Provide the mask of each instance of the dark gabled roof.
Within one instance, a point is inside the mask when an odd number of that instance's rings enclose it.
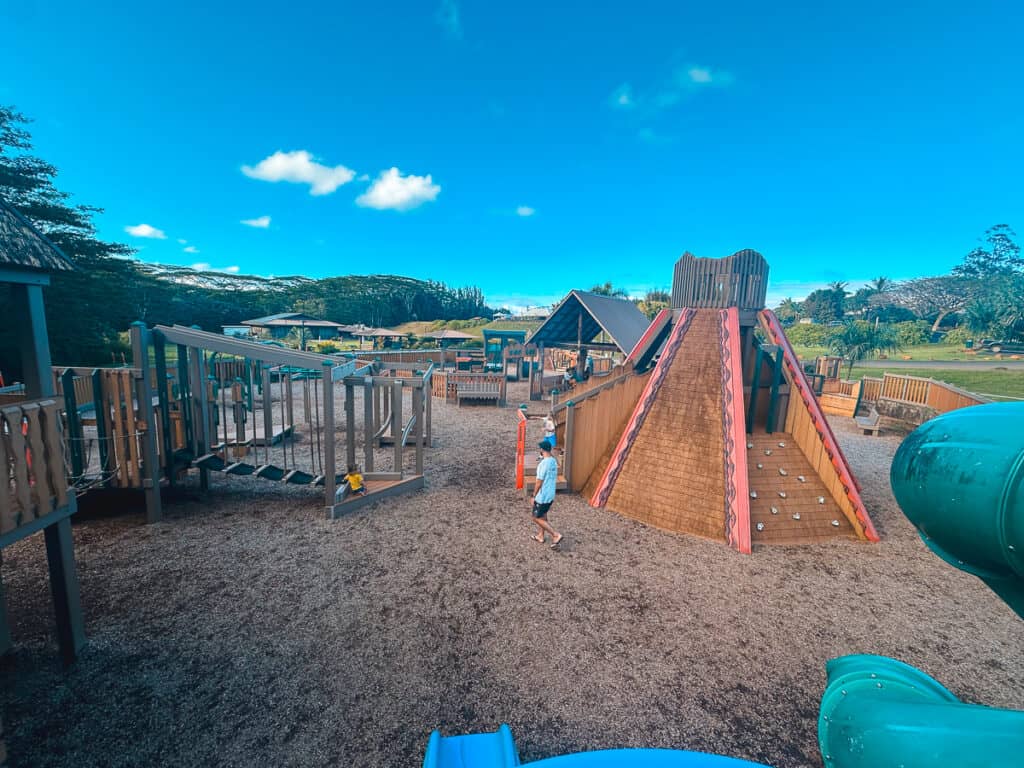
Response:
[[[281,313],[254,319],[241,321],[241,325],[264,327],[287,327],[303,325],[310,327],[327,327],[342,328],[340,324],[330,321],[318,319],[303,313]]]
[[[59,248],[44,235],[27,219],[15,209],[0,199],[0,265],[44,271],[74,271],[75,267]]]
[[[544,322],[530,337],[529,342],[534,344],[541,343],[549,346],[556,344],[574,344],[577,340],[580,319],[582,315],[582,340],[584,344],[591,341],[603,330],[623,354],[628,354],[649,326],[650,322],[631,300],[575,290],[569,293]]]

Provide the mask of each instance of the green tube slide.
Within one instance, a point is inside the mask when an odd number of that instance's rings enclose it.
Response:
[[[834,659],[827,664],[828,683],[821,705],[818,727],[819,744],[826,768],[941,768],[947,766],[962,768],[1001,768],[1020,765],[1024,751],[1024,712],[998,709],[963,703],[930,676],[901,662],[884,657],[868,655],[854,655]]]
[[[931,550],[951,565],[978,576],[1024,619],[1024,403],[997,403],[954,410],[925,423],[906,438],[895,454],[891,469],[891,485],[897,502]]]

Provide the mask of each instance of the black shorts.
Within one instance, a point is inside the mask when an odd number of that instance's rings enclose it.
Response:
[[[546,518],[548,512],[552,506],[552,502],[542,503],[534,501],[533,508],[533,517],[538,518]]]

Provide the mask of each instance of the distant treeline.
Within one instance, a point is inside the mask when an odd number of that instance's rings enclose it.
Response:
[[[52,357],[55,364],[108,365],[126,351],[123,334],[133,322],[196,325],[205,330],[220,332],[221,326],[279,312],[300,311],[335,322],[387,326],[415,320],[460,319],[491,315],[478,288],[449,288],[443,284],[390,275],[332,277],[319,280],[300,278],[265,279],[198,272],[182,268],[158,267],[126,259],[103,257],[75,257],[77,272],[53,274],[51,286],[44,291]],[[0,332],[0,369],[6,377],[18,376],[16,328],[6,322]],[[0,287],[0,306],[11,306],[6,285]]]

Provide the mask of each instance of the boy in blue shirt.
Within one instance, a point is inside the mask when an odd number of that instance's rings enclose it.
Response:
[[[551,548],[556,548],[564,537],[550,525],[546,518],[555,497],[558,470],[557,463],[551,453],[552,447],[551,443],[543,439],[538,446],[543,456],[537,467],[535,487],[532,502],[532,513],[534,522],[538,527],[538,534],[532,538],[541,543],[545,543],[545,533],[551,534],[552,538]]]

